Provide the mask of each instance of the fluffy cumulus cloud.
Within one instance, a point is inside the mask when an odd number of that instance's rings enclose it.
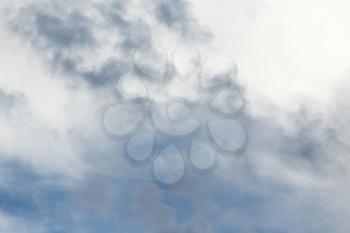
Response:
[[[106,232],[165,233],[330,233],[349,233],[350,208],[349,142],[348,65],[348,17],[345,10],[347,1],[275,1],[269,0],[208,2],[175,0],[133,0],[53,1],[31,0],[27,1],[1,1],[0,6],[0,65],[2,71],[0,81],[0,233]],[[227,56],[220,56],[227,53],[235,58],[235,63]],[[204,122],[208,127],[196,130]],[[163,114],[172,119],[163,120]]]

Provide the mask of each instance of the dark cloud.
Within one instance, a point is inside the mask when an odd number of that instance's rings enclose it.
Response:
[[[320,113],[315,110],[314,106],[310,105],[301,105],[300,109],[292,113],[282,113],[277,108],[269,106],[265,108],[269,110],[270,116],[261,116],[257,117],[249,113],[250,107],[246,108],[248,112],[244,120],[249,129],[250,135],[250,140],[248,149],[256,151],[251,153],[258,153],[272,155],[277,159],[281,159],[289,168],[305,170],[321,175],[334,161],[334,155],[329,153],[329,148],[335,146],[339,146],[332,132],[332,126],[328,124],[326,115]],[[281,122],[274,120],[279,118]],[[269,142],[265,143],[267,139]]]
[[[126,70],[126,63],[130,63],[130,57],[136,49],[147,49],[152,46],[153,38],[150,27],[147,22],[143,19],[144,15],[134,16],[129,1],[108,1],[97,4],[76,4],[67,8],[65,1],[48,4],[35,3],[25,6],[19,11],[17,16],[9,21],[10,29],[22,36],[25,41],[36,47],[56,71],[60,71],[74,83],[80,80],[84,80],[96,87],[105,86],[131,70]],[[157,5],[156,10],[149,15],[156,18],[159,22],[176,31],[180,29],[184,37],[199,34],[204,32],[191,16],[186,1],[152,1],[150,5]],[[115,35],[115,41],[111,48],[115,50],[116,55],[100,60],[95,58],[106,42],[102,35],[110,36]],[[93,66],[89,65],[93,61]]]
[[[66,23],[62,19],[39,12],[36,16],[35,22],[37,31],[37,34],[43,37],[49,46],[55,46],[59,47],[64,48],[75,46],[86,46],[95,44],[95,39],[92,34],[89,28],[90,23],[88,19],[77,12],[70,14],[65,19]]]
[[[188,1],[178,0],[156,0],[155,3],[154,13],[159,21],[160,22],[165,25],[169,28],[177,31],[180,35],[184,36],[189,35],[194,38],[199,39],[203,39],[203,38],[207,41],[211,39],[211,35],[205,30],[199,24],[192,14],[191,10],[191,6]]]
[[[87,81],[92,84],[96,87],[103,86],[111,83],[129,71],[129,64],[125,63],[126,62],[118,59],[115,59],[111,58],[106,61],[103,64],[98,70],[86,71],[80,71],[80,75]]]
[[[11,28],[16,32],[23,36],[24,40],[30,39],[31,44],[40,51],[56,71],[60,71],[74,83],[82,79],[94,86],[100,86],[109,83],[114,80],[124,73],[124,59],[108,58],[104,61],[98,63],[91,68],[84,67],[85,63],[91,61],[95,61],[94,55],[100,47],[102,41],[97,39],[96,37],[103,27],[107,30],[107,26],[113,26],[120,30],[121,36],[117,35],[119,37],[129,37],[124,39],[125,42],[130,36],[124,34],[128,29],[130,22],[126,21],[122,22],[109,21],[107,17],[116,18],[108,14],[104,11],[96,11],[102,14],[106,21],[98,26],[93,17],[88,17],[86,8],[76,9],[70,12],[63,2],[51,5],[32,5],[26,6],[20,10],[19,15],[10,22]],[[123,8],[125,3],[114,4],[110,7],[105,5],[99,7],[99,8],[110,9]],[[130,46],[134,46],[136,42],[136,39],[124,43]],[[92,10],[98,10],[97,6],[91,5]]]
[[[157,18],[163,23],[170,27],[178,27],[182,29],[185,29],[190,22],[190,21],[195,20],[190,15],[188,12],[188,2],[182,1],[183,0],[177,1],[172,0],[168,1],[163,1],[161,0],[157,2],[156,11]]]
[[[96,38],[94,38],[93,29],[93,21],[92,21],[78,10],[70,11],[65,11],[61,9],[65,6],[58,4],[54,4],[50,6],[43,7],[39,5],[30,4],[20,9],[17,16],[9,22],[10,29],[23,36],[27,41],[29,40],[34,46],[40,49],[48,49],[54,52],[60,49],[67,50],[75,48],[73,47],[93,46],[96,42]]]

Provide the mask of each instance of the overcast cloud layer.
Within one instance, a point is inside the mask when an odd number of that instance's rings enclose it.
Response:
[[[350,229],[350,195],[349,182],[350,122],[349,89],[350,20],[348,13],[349,3],[344,0],[326,1],[302,0],[247,0],[188,1],[178,0],[142,0],[44,1],[40,0],[18,1],[5,0],[0,2],[0,68],[0,233],[64,233],[68,232],[171,233],[348,233]],[[244,111],[237,119],[245,125],[249,138],[247,146],[236,156],[219,155],[215,168],[208,174],[203,174],[188,166],[181,183],[169,188],[159,184],[152,173],[152,162],[140,166],[129,161],[124,155],[124,142],[108,136],[101,124],[106,107],[124,100],[123,94],[126,90],[116,88],[119,81],[125,79],[134,87],[130,77],[137,75],[151,92],[163,91],[166,96],[173,94],[196,99],[196,95],[182,86],[177,86],[177,77],[189,75],[171,64],[160,66],[165,61],[144,53],[151,51],[165,51],[169,60],[174,61],[177,54],[172,51],[180,46],[185,47],[177,65],[187,71],[183,59],[196,66],[196,57],[201,62],[213,52],[226,52],[234,58],[239,70],[229,83],[240,92],[245,101]],[[160,143],[187,147],[171,137]],[[162,110],[162,97],[155,96],[155,110]],[[201,120],[214,120],[210,117],[200,116]],[[153,80],[163,74],[165,80]]]

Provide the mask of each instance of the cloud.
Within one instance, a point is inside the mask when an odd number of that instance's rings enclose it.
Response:
[[[122,146],[104,136],[100,126],[100,113],[102,105],[115,100],[114,94],[109,93],[112,84],[123,75],[131,72],[130,57],[135,49],[147,49],[153,42],[154,36],[147,22],[140,21],[140,16],[150,14],[146,11],[139,16],[132,15],[133,8],[125,1],[114,3],[104,1],[97,3],[78,2],[68,6],[66,2],[48,4],[33,0],[31,3],[10,7],[11,11],[6,11],[6,30],[2,31],[1,38],[13,38],[13,44],[7,46],[1,59],[6,66],[6,77],[1,80],[1,126],[1,159],[6,175],[1,184],[4,188],[0,190],[3,202],[0,208],[4,214],[3,232],[26,232],[28,228],[35,232],[47,232],[60,231],[93,232],[97,231],[112,232],[133,229],[124,219],[129,219],[130,215],[120,213],[121,209],[128,212],[130,208],[124,201],[140,181],[127,182],[130,177],[139,173],[137,169],[127,164],[120,155]],[[170,222],[157,229],[179,229],[173,211],[167,212],[169,208],[164,204],[165,213]],[[190,233],[199,228],[198,223],[205,221],[198,217],[183,226],[181,232],[188,228]],[[145,215],[142,211],[142,203],[135,200],[135,211],[141,213],[137,221],[141,222]],[[144,226],[155,224],[156,214]],[[154,207],[162,205],[154,195]],[[187,19],[176,18],[185,25]],[[126,187],[117,188],[124,183]],[[15,37],[20,35],[20,41]],[[135,226],[140,231],[141,226]],[[23,53],[28,54],[28,58]]]
[[[127,64],[135,50],[150,48],[154,42],[155,37],[160,35],[155,35],[155,28],[151,29],[150,24],[155,22],[157,28],[161,28],[161,22],[165,22],[165,26],[173,29],[173,25],[180,25],[183,37],[189,37],[206,33],[190,15],[186,2],[170,1],[166,2],[150,1],[150,5],[157,5],[155,12],[144,10],[136,2],[128,1],[102,1],[89,4],[82,1],[71,5],[68,8],[66,3],[44,4],[39,2],[34,2],[20,8],[17,15],[13,16],[9,23],[9,28],[23,37],[23,39],[30,42],[33,47],[40,50],[42,55],[50,61],[52,67],[61,71],[68,76],[75,79],[79,78],[85,80],[94,87],[105,86],[116,80],[121,76],[131,71]],[[141,9],[138,15],[133,14],[134,9]]]
[[[297,107],[293,108],[260,94],[261,89],[255,87],[262,83],[255,77],[261,71],[284,76],[283,69],[270,66],[283,67],[290,59],[265,59],[276,38],[270,43],[269,30],[266,36],[254,26],[263,15],[262,24],[270,21],[266,14],[271,8],[260,8],[258,2],[232,4],[244,12],[244,16],[235,13],[234,27],[242,30],[232,33],[238,38],[236,42],[245,41],[244,46],[232,50],[242,62],[243,78],[235,79],[235,86],[247,85],[242,90],[247,102],[245,112],[240,118],[248,128],[249,142],[247,149],[240,157],[221,157],[214,174],[207,176],[189,172],[181,185],[173,189],[162,189],[153,183],[154,178],[147,172],[152,169],[130,165],[121,155],[124,151],[121,143],[109,140],[101,131],[100,119],[103,106],[118,99],[114,84],[121,78],[139,74],[131,62],[135,51],[147,52],[161,41],[167,46],[180,38],[190,45],[211,41],[210,33],[200,24],[193,11],[199,6],[185,1],[173,1],[151,0],[147,4],[134,1],[88,1],[44,3],[37,1],[15,7],[6,22],[9,35],[1,35],[3,39],[21,37],[18,42],[1,43],[4,53],[1,58],[4,65],[4,77],[0,82],[0,147],[2,168],[0,214],[0,232],[58,232],[152,232],[203,233],[239,231],[244,233],[257,232],[291,232],[295,233],[324,232],[348,233],[349,199],[349,190],[344,187],[349,180],[348,167],[348,140],[345,131],[349,125],[345,118],[348,113],[347,94],[331,99],[330,106],[320,105],[304,98],[297,99]],[[266,47],[259,48],[247,33],[240,37],[238,32],[246,31],[248,23],[254,24],[251,28],[253,37],[262,38]],[[157,72],[143,76],[146,80],[159,73],[157,65],[159,61],[155,55],[147,64]],[[280,88],[276,95],[290,90],[285,86],[276,84]],[[270,84],[277,80],[264,75]],[[290,52],[287,45],[278,44],[279,48],[285,48]],[[169,81],[169,91],[176,85]],[[223,24],[216,23],[218,33]],[[242,18],[250,20],[240,25]],[[303,68],[298,61],[293,65]],[[333,62],[332,69],[340,68]],[[307,77],[308,71],[300,77]]]
[[[199,25],[197,20],[193,16],[190,10],[191,5],[189,2],[181,0],[182,1],[176,1],[172,0],[170,1],[160,0],[155,1],[155,6],[154,10],[156,18],[162,23],[166,25],[167,27],[172,28],[178,31],[181,35],[185,35],[189,34],[197,39],[204,38],[207,40],[211,39],[211,35],[207,32],[196,25]]]

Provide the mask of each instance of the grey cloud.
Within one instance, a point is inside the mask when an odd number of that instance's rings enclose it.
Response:
[[[71,82],[83,80],[94,86],[105,86],[131,70],[125,70],[125,63],[130,63],[129,58],[135,49],[147,49],[151,47],[153,42],[153,37],[150,26],[142,19],[143,15],[134,16],[129,1],[107,1],[96,4],[90,4],[76,3],[68,8],[65,1],[49,4],[34,3],[25,6],[19,10],[17,16],[12,18],[9,23],[10,29],[22,36],[25,41],[29,41],[34,47],[38,49],[54,70],[63,72],[64,76],[68,76]],[[204,30],[191,18],[187,2],[165,1],[160,2],[151,0],[151,5],[157,5],[157,11],[151,13],[151,17],[156,17],[159,21],[176,30],[180,27],[183,32],[183,36],[198,34],[203,34]],[[110,36],[115,35],[114,49],[117,57],[104,58],[102,62],[94,57],[105,44],[104,38],[100,38],[101,33],[106,33]],[[94,11],[94,16],[88,14]],[[92,61],[94,66],[89,65]]]
[[[250,136],[250,146],[247,148],[260,152],[265,152],[270,153],[285,161],[288,166],[301,166],[306,169],[310,169],[314,172],[321,172],[328,165],[332,155],[328,154],[326,142],[329,145],[336,144],[335,138],[330,133],[331,126],[326,124],[326,116],[315,112],[314,106],[310,105],[301,107],[297,112],[286,114],[280,112],[274,107],[267,107],[272,116],[256,117],[248,113],[245,120],[249,128]],[[273,118],[278,118],[289,121],[288,126],[283,125]],[[268,144],[265,140],[269,140]],[[247,111],[250,111],[249,106]]]
[[[177,31],[183,36],[189,35],[194,38],[199,39],[203,39],[204,37],[206,41],[211,40],[211,34],[202,28],[197,21],[193,16],[191,12],[191,7],[189,2],[181,0],[177,1],[178,0],[156,0],[156,7],[154,8],[155,14],[158,20],[168,27]]]
[[[77,46],[92,45],[94,44],[95,40],[89,28],[89,20],[85,17],[81,15],[77,12],[67,15],[67,22],[65,22],[60,18],[41,13],[37,13],[35,23],[37,26],[37,33],[46,39],[47,43],[52,46],[65,47]]]
[[[137,20],[137,21],[130,23],[127,27],[123,29],[122,33],[124,36],[123,42],[118,46],[121,46],[124,51],[132,51],[136,49],[141,49],[148,48],[151,46],[152,42],[152,36],[148,25],[142,21],[141,20]]]
[[[2,113],[6,112],[12,108],[16,103],[17,102],[19,97],[13,94],[9,94],[4,91],[5,90],[0,89],[0,110]]]
[[[116,80],[121,76],[128,72],[129,68],[128,64],[121,60],[110,58],[109,60],[105,61],[105,63],[98,69],[100,70],[92,71],[82,71],[80,72],[82,77],[87,81],[95,86],[102,86],[106,84],[109,84]]]
[[[96,37],[97,33],[100,32],[105,25],[100,25],[98,29],[96,23],[93,18],[88,18],[84,7],[76,9],[72,13],[63,5],[67,3],[57,3],[53,6],[47,5],[34,5],[27,6],[20,10],[18,17],[13,19],[10,23],[11,28],[16,32],[23,36],[24,40],[30,39],[33,46],[38,49],[43,54],[45,59],[48,59],[52,67],[57,71],[61,71],[66,76],[70,77],[71,82],[79,81],[79,78],[86,81],[94,86],[100,86],[116,79],[123,72],[124,66],[115,64],[125,62],[123,61],[112,62],[113,58],[109,58],[93,68],[82,68],[87,61],[95,61],[96,59],[87,55],[97,52],[100,47],[101,42]],[[118,24],[119,29],[128,25]],[[56,8],[57,12],[51,8]]]
[[[198,201],[202,199],[202,193],[203,189],[199,186],[196,185],[196,188],[188,186],[179,189],[181,190],[168,192],[150,183],[144,183],[135,193],[133,201],[133,212],[135,213],[136,219],[138,225],[143,224],[144,232],[151,232],[162,233],[166,232],[173,233],[210,233],[214,232],[212,224],[204,214],[199,211],[189,211],[189,216],[183,221],[179,221],[177,216],[183,207],[177,208],[168,204],[165,199],[173,198],[181,200],[182,199],[187,199],[189,203]]]
[[[129,23],[127,17],[127,7],[131,1],[127,0],[118,0],[116,1],[107,2],[104,4],[98,4],[97,7],[101,13],[102,16],[106,19],[109,24],[111,28],[117,26],[115,27],[127,26]]]
[[[185,27],[190,17],[187,11],[187,7],[188,3],[184,1],[176,1],[170,0],[172,1],[158,1],[156,9],[158,19],[160,20],[167,25],[171,27],[176,26]]]
[[[18,13],[19,15],[14,20],[10,21],[9,25],[11,29],[28,39],[30,39],[34,46],[43,49],[51,49],[55,51],[59,49],[69,49],[75,46],[79,47],[84,46],[93,46],[96,42],[92,31],[93,22],[77,10],[72,12],[62,12],[62,6],[56,4],[49,10],[45,10],[41,7],[32,4],[21,9]],[[56,8],[58,9],[51,9]]]

